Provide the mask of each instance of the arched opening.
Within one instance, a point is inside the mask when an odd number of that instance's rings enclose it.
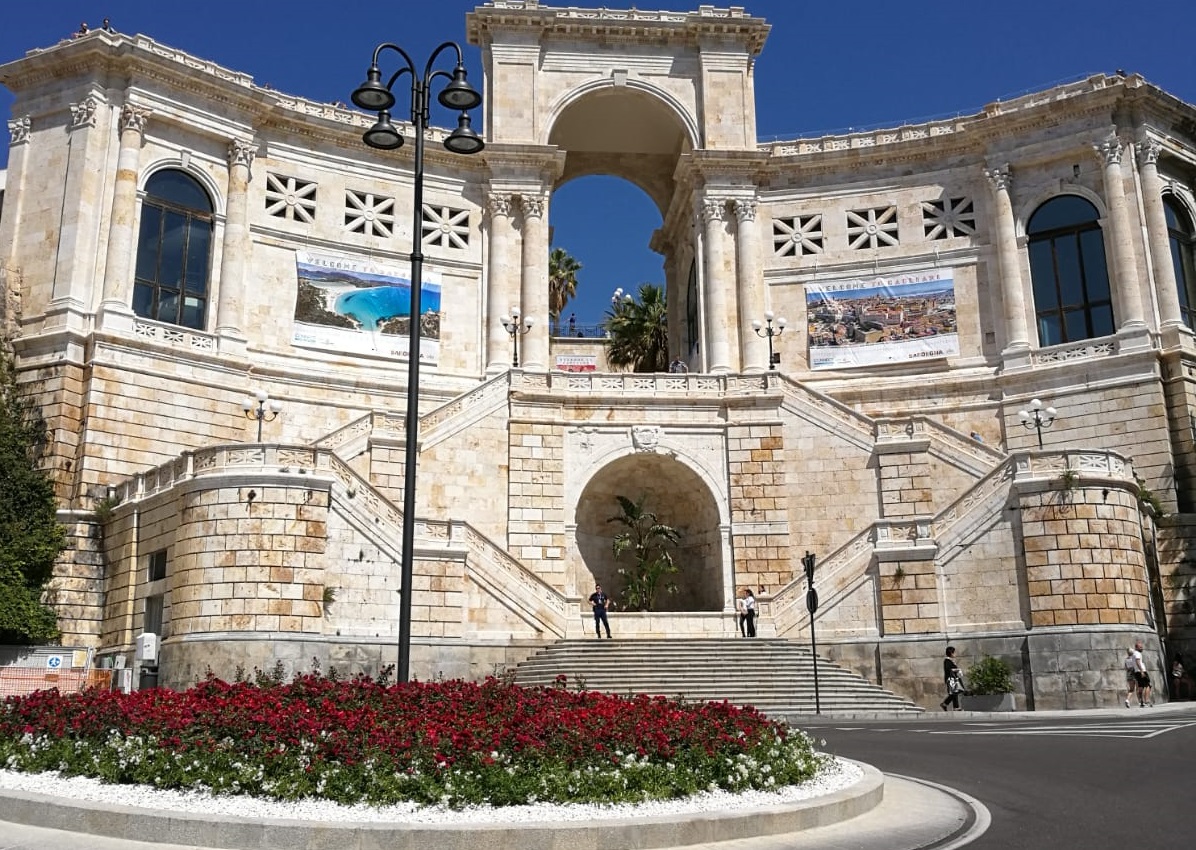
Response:
[[[685,293],[671,291],[685,281],[665,280],[665,262],[671,246],[652,241],[672,203],[675,188],[673,176],[680,156],[693,148],[693,130],[665,95],[633,80],[620,85],[611,80],[599,80],[562,100],[547,141],[565,152],[565,166],[555,186],[551,207],[552,247],[565,250],[581,263],[576,297],[562,309],[555,328],[555,336],[602,336],[601,326],[617,287],[634,294],[644,282],[664,288],[667,299],[680,299]]]
[[[551,203],[552,247],[563,249],[580,263],[576,293],[563,307],[555,336],[601,337],[600,324],[611,305],[610,298],[617,287],[633,293],[641,283],[664,284],[662,257],[648,246],[651,235],[662,223],[654,202],[640,189],[623,178],[594,175],[572,181],[556,190]]]
[[[1171,253],[1182,318],[1189,328],[1196,329],[1196,230],[1188,213],[1173,196],[1167,195],[1163,200]]]
[[[181,170],[167,169],[153,174],[146,183],[141,212],[132,309],[137,316],[200,330],[204,329],[206,321],[209,275],[213,228],[213,207],[211,199],[198,181]]]
[[[1103,237],[1097,209],[1088,200],[1076,195],[1061,195],[1045,202],[1031,215],[1026,228],[1039,340],[1041,347],[1113,334],[1115,327]]]
[[[676,528],[681,534],[680,545],[672,552],[680,572],[666,577],[678,586],[675,594],[659,592],[654,610],[675,612],[719,611],[723,609],[722,551],[718,508],[713,496],[699,475],[682,463],[666,455],[643,453],[621,458],[610,463],[591,479],[582,493],[576,509],[576,539],[583,572],[577,579],[579,589],[600,582],[616,602],[621,602],[625,583],[618,570],[631,564],[629,554],[617,563],[612,554],[612,541],[621,526],[607,521],[620,513],[616,495],[637,501],[645,496],[645,508],[657,514],[659,522]]]

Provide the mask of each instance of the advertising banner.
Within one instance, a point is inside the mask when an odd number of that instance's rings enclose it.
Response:
[[[411,302],[411,282],[408,264],[389,264],[358,256],[306,251],[296,251],[297,292],[292,345],[347,353],[376,354],[404,359],[408,357]],[[434,363],[438,361],[441,311],[441,289],[438,273],[429,273],[425,266],[422,285],[419,323],[421,363]]]
[[[951,270],[937,270],[930,272],[889,277],[806,284],[810,368],[816,370],[838,369],[882,365],[948,357],[959,353],[953,274]]]

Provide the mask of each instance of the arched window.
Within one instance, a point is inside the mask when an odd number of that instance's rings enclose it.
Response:
[[[1027,227],[1029,255],[1040,345],[1045,346],[1113,334],[1115,329],[1103,237],[1096,208],[1084,198],[1074,195],[1061,195],[1043,203],[1030,218]]]
[[[178,170],[163,170],[151,176],[146,185],[137,251],[133,301],[133,311],[137,316],[202,330],[205,325],[211,246],[213,230],[213,207],[209,196],[195,179]]]
[[[1191,219],[1174,197],[1168,195],[1163,198],[1169,240],[1182,317],[1188,328],[1196,329],[1196,246],[1196,233]]]

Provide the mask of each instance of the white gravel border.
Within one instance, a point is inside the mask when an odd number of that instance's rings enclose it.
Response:
[[[88,777],[61,777],[55,772],[32,774],[0,770],[0,791],[18,791],[66,798],[74,802],[150,809],[157,813],[169,812],[231,817],[330,822],[414,824],[496,824],[637,818],[734,811],[807,800],[844,790],[862,779],[864,772],[858,765],[831,756],[818,776],[803,785],[785,787],[775,792],[703,792],[684,799],[636,804],[540,804],[504,807],[472,807],[459,810],[405,804],[383,807],[360,805],[347,806],[324,800],[282,802],[244,796],[215,796],[203,793],[162,790],[146,786],[105,784]]]

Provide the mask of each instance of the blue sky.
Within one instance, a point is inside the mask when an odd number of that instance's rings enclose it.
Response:
[[[1006,0],[1000,4],[872,1],[824,3],[792,0],[734,0],[774,26],[756,69],[758,136],[764,140],[880,126],[973,112],[984,104],[1097,72],[1134,71],[1189,103],[1196,103],[1196,54],[1191,41],[1196,25],[1196,5],[1190,0],[1168,0],[1140,5],[1102,0],[1077,3],[1054,0]],[[16,58],[31,48],[49,46],[77,29],[81,20],[97,27],[105,14],[119,32],[140,33],[254,77],[257,83],[322,101],[346,100],[363,75],[376,42],[397,41],[421,62],[441,40],[465,41],[464,16],[476,3],[453,0],[318,3],[311,0],[235,2],[220,0],[181,4],[142,0],[59,0],[37,4],[19,0],[22,13],[5,15],[0,32],[0,62]],[[553,243],[575,254],[583,265],[577,302],[568,307],[582,323],[599,321],[616,286],[635,292],[641,282],[663,282],[661,260],[646,245],[660,219],[655,207],[639,189],[617,180],[594,177],[567,184],[552,198]],[[639,0],[640,8],[696,9],[698,1]],[[480,80],[479,56],[470,48],[466,62],[475,80]],[[0,88],[0,112],[9,117],[12,97]],[[559,3],[627,8],[635,2]],[[7,146],[0,146],[0,168],[7,160]]]

